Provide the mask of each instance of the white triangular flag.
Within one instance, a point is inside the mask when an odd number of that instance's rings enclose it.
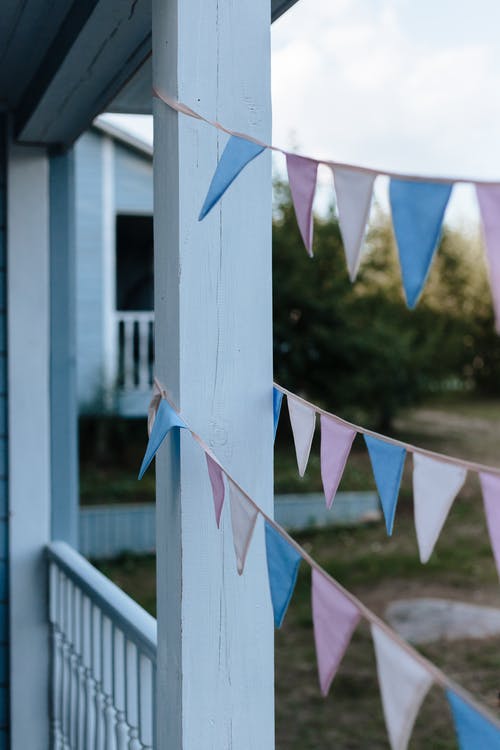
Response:
[[[360,171],[344,167],[333,167],[333,172],[340,229],[343,241],[347,264],[351,281],[355,280],[359,268],[361,248],[369,215],[372,198],[374,181],[377,173]]]
[[[241,575],[244,569],[246,558],[259,512],[247,497],[231,479],[227,477],[228,481],[230,502],[231,520],[233,536],[233,541],[236,557],[238,574]]]
[[[419,453],[414,453],[413,460],[414,469],[413,474],[414,514],[417,539],[422,563],[428,562],[455,497],[462,487],[465,481],[467,473],[465,468],[452,464],[434,459]]]
[[[433,682],[431,675],[419,661],[386,634],[379,626],[372,624],[371,628],[376,657],[377,671],[386,725],[392,750],[406,750],[417,714],[426,695]]]
[[[308,461],[315,429],[316,415],[314,408],[288,395],[287,400],[290,419],[294,439],[299,475],[304,476]]]

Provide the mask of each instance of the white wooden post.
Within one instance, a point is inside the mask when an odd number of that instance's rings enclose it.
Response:
[[[8,271],[8,363],[9,453],[10,689],[11,747],[44,750],[49,746],[49,649],[47,573],[45,546],[50,540],[50,389],[49,375],[50,357],[49,332],[49,174],[47,157],[42,149],[11,146],[8,161],[7,267]]]
[[[246,169],[219,206],[201,224],[196,220],[212,175],[227,137],[196,121],[176,114],[155,100],[154,200],[155,242],[155,340],[157,373],[189,422],[203,436],[239,482],[271,513],[272,505],[271,159],[265,152]],[[172,439],[162,448],[157,463],[158,673],[157,724],[157,750],[271,750],[274,746],[274,693],[273,626],[269,597],[262,525],[259,521],[243,577],[237,577],[227,502],[220,533],[216,529],[204,455],[188,435]],[[153,82],[156,87],[234,128],[265,139],[270,139],[270,0],[153,0]]]

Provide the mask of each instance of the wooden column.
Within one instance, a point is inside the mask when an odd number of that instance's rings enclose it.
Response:
[[[272,453],[271,159],[267,151],[249,165],[217,208],[200,224],[196,219],[227,137],[196,121],[177,114],[155,100],[154,212],[155,232],[155,326],[156,372],[189,422],[210,444],[222,462],[269,513],[273,503]],[[216,529],[204,455],[188,435],[168,439],[157,460],[158,676],[157,716],[158,750],[224,750],[271,750],[274,746],[273,624],[269,597],[262,524],[259,520],[243,577],[236,574],[228,501],[224,510],[221,532]],[[270,0],[153,0],[153,82],[159,89],[231,127],[265,139],[270,139]]]
[[[21,147],[11,145],[8,157],[7,267],[8,283],[7,311],[8,323],[9,542],[10,638],[10,686],[11,747],[44,750],[49,746],[49,690],[49,649],[47,571],[45,548],[50,539],[50,403],[49,230],[49,165],[44,149]]]
[[[52,493],[51,518],[51,539],[67,542],[76,549],[78,544],[78,516],[79,508],[78,485],[78,414],[76,390],[76,276],[75,231],[74,154],[72,148],[69,152],[53,154],[50,159],[50,288],[51,370],[50,375],[51,397],[51,471]]]

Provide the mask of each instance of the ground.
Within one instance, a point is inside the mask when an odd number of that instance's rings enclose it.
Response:
[[[327,570],[374,611],[383,616],[387,604],[399,598],[436,596],[500,607],[500,588],[486,529],[477,476],[472,473],[454,505],[429,564],[419,564],[412,514],[410,460],[407,461],[392,539],[386,537],[383,524],[302,534],[296,537]],[[376,750],[389,747],[383,722],[371,639],[366,625],[358,628],[326,700],[321,697],[317,682],[310,604],[309,570],[303,564],[295,594],[282,629],[276,633],[276,726],[278,750],[318,750],[334,747],[338,750]],[[402,414],[394,424],[397,435],[423,447],[500,466],[500,402],[450,399]],[[500,638],[449,643],[439,642],[422,648],[422,652],[497,713],[500,687]],[[409,750],[446,750],[457,747],[449,712],[441,690],[434,687],[424,704],[415,727]],[[128,558],[101,566],[104,571],[151,612],[155,613],[154,558]],[[292,445],[281,438],[276,457],[277,486],[280,490],[305,486],[307,491],[319,488],[319,446],[314,444],[311,463],[305,482],[296,479]],[[350,459],[343,489],[368,489],[374,487],[366,452],[358,442]]]

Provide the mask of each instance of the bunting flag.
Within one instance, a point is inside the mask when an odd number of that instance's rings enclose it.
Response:
[[[371,630],[375,651],[378,677],[386,725],[392,750],[406,750],[413,728],[415,720],[424,699],[433,681],[429,672],[409,653],[390,637],[378,625],[371,623]]]
[[[315,429],[316,415],[314,408],[288,395],[287,401],[290,419],[294,440],[299,473],[301,477],[304,475],[308,461]]]
[[[460,750],[500,750],[500,731],[495,725],[452,690],[447,690],[446,694],[451,708]]]
[[[488,473],[480,473],[479,477],[482,490],[487,525],[491,544],[496,564],[497,570],[500,577],[500,476],[496,476]]]
[[[476,192],[480,210],[483,228],[483,232],[487,255],[492,296],[495,315],[495,329],[500,334],[500,185],[484,185],[476,184]]]
[[[299,568],[302,558],[296,550],[273,526],[265,521],[265,533],[267,564],[270,589],[274,615],[275,627],[280,628],[289,605],[296,583]]]
[[[377,487],[385,518],[387,534],[392,536],[396,508],[406,455],[405,449],[369,435],[364,435]]]
[[[467,473],[465,468],[452,464],[434,459],[419,453],[414,453],[413,459],[414,463],[413,482],[415,524],[421,562],[426,563],[430,557],[455,497],[463,486]]]
[[[158,450],[163,441],[172,428],[187,428],[186,424],[172,407],[167,400],[162,399],[159,404],[152,428],[145,454],[139,472],[139,480],[142,478]]]
[[[428,275],[439,238],[443,219],[452,188],[452,183],[437,183],[406,180],[391,178],[389,191],[394,230],[397,242],[403,281],[407,303],[410,308],[415,307]]]
[[[312,257],[313,225],[312,209],[316,187],[318,162],[307,158],[287,153],[286,160],[289,184],[297,220],[301,235],[308,254]]]
[[[274,438],[276,438],[276,434],[282,405],[283,393],[274,387],[273,388],[273,405],[274,427]]]
[[[328,694],[330,686],[360,618],[360,612],[350,599],[325,576],[315,568],[312,568],[312,601],[313,623],[320,686],[324,697]]]
[[[205,452],[208,472],[212,489],[214,506],[217,527],[220,528],[220,520],[224,502],[225,494],[225,489],[222,470],[218,463],[213,460],[209,454]]]
[[[151,400],[148,409],[147,424],[148,436],[150,435],[154,422],[158,408],[162,399],[161,391],[157,383],[155,381],[153,384],[153,391]]]
[[[233,542],[236,556],[238,574],[241,575],[243,572],[248,551],[250,545],[258,515],[257,509],[235,483],[228,477]]]
[[[326,504],[330,510],[344,471],[353,441],[357,432],[322,413],[320,418],[321,432],[321,446],[320,450],[321,474]]]
[[[377,173],[356,170],[346,167],[332,167],[334,182],[339,222],[350,279],[354,283],[359,267],[362,244],[371,207],[374,181]]]
[[[244,168],[264,150],[264,146],[259,145],[250,140],[235,135],[231,135],[222,154],[209,187],[208,192],[199,216],[199,222],[206,216],[222,197],[225,192]]]

